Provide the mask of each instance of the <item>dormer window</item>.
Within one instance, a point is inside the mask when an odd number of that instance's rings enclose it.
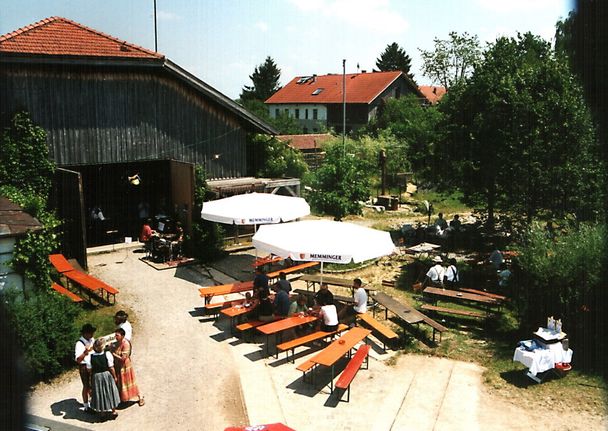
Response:
[[[313,96],[315,96],[321,93],[324,89],[325,88],[319,88],[315,89],[312,93]]]

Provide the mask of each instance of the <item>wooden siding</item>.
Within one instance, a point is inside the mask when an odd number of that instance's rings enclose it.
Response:
[[[59,166],[89,165],[130,162],[145,160],[174,160],[199,164],[205,166],[209,178],[226,178],[243,176],[246,172],[246,131],[237,117],[162,71],[134,69],[128,71],[98,67],[91,69],[82,67],[14,65],[3,64],[0,73],[0,113],[10,115],[18,109],[28,110],[34,121],[48,131],[48,143],[53,158]]]

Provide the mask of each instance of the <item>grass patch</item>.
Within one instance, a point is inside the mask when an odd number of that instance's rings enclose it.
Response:
[[[461,192],[445,193],[429,190],[423,190],[416,192],[412,197],[422,203],[425,199],[432,204],[434,209],[434,214],[441,212],[447,214],[460,213],[470,211],[470,208],[462,202],[463,195]]]
[[[124,310],[129,316],[129,322],[133,324],[136,320],[136,319],[132,310],[122,305],[115,304],[115,305],[96,308],[85,308],[76,321],[76,325],[79,329],[86,323],[90,323],[97,328],[95,335],[96,338],[102,336],[114,333],[116,326],[114,322],[114,316],[117,311]]]

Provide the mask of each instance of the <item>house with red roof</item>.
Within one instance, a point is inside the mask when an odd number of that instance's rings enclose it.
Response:
[[[91,245],[90,213],[93,208],[103,209],[104,221],[101,232],[119,237],[137,237],[142,217],[158,215],[182,221],[188,231],[193,208],[194,166],[204,166],[209,179],[242,178],[249,174],[246,140],[249,133],[276,133],[271,126],[161,54],[117,38],[62,17],[51,17],[0,36],[0,122],[5,125],[16,111],[27,110],[33,121],[47,131],[47,141],[51,156],[59,167],[57,206],[61,217],[70,221],[68,228],[74,244],[79,241]]]
[[[398,98],[407,94],[413,94],[420,98],[424,98],[417,86],[408,76],[399,71],[377,72],[368,73],[364,72],[344,75],[338,74],[303,76],[296,77],[265,101],[271,117],[275,118],[281,114],[287,114],[298,121],[305,133],[317,133],[321,130],[332,128],[338,132],[342,132],[343,122],[343,84],[345,88],[346,116],[346,132],[354,131],[366,124],[377,115],[379,110],[388,98]]]
[[[445,87],[441,86],[419,86],[419,89],[426,99],[429,105],[434,105],[440,101],[442,97],[446,94],[447,91]]]

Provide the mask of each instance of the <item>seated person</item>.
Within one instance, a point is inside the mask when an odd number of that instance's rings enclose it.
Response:
[[[142,242],[147,244],[150,240],[152,236],[156,234],[156,233],[151,227],[151,221],[152,220],[148,219],[143,224],[139,239],[141,243]]]
[[[288,293],[277,285],[272,287],[275,292],[275,296],[274,303],[273,303],[275,315],[282,317],[287,317],[289,312],[290,306],[290,302]]]
[[[284,272],[280,272],[279,275],[279,279],[275,284],[279,289],[283,290],[288,293],[292,290],[292,288],[291,283],[287,280],[286,275]]]
[[[443,282],[445,270],[442,264],[443,260],[440,256],[435,256],[433,259],[434,264],[428,271],[422,284],[422,288],[427,287],[425,286],[443,287]]]
[[[268,291],[269,283],[269,279],[265,272],[264,268],[262,266],[258,266],[255,270],[255,275],[253,281],[253,286],[254,292],[262,289]]]
[[[505,260],[501,251],[497,249],[495,249],[490,255],[488,259],[488,262],[498,271]]]
[[[459,216],[460,215],[456,214],[450,222],[450,227],[453,231],[458,232],[460,231],[461,227],[461,221],[459,220]]]
[[[320,308],[318,312],[319,322],[317,328],[323,331],[330,332],[336,331],[339,323],[338,319],[336,306],[334,305],[333,300],[330,303],[326,302],[326,297],[322,297],[320,304]]]
[[[259,304],[256,309],[257,315],[257,319],[261,321],[270,321],[274,320],[274,311],[272,302],[271,302],[266,290],[262,289],[261,288],[259,296]]]
[[[181,222],[176,223],[175,233],[172,238],[171,244],[172,252],[174,259],[180,256],[182,248],[184,232]]]
[[[459,275],[458,270],[456,266],[457,262],[455,258],[451,258],[448,262],[449,264],[444,274],[444,286],[450,289],[456,289],[459,282]]]
[[[446,220],[443,217],[443,213],[439,212],[441,213],[438,213],[438,217],[434,224],[439,234],[440,233],[441,234],[444,230],[448,228],[448,224]]]
[[[367,293],[362,286],[362,282],[360,278],[355,278],[351,287],[352,292],[354,300],[354,304],[348,305],[341,310],[339,316],[339,320],[343,320],[345,314],[349,321],[354,321],[356,314],[361,314],[367,312],[367,302],[368,298]]]
[[[300,313],[305,313],[308,311],[307,300],[306,296],[302,294],[299,294],[296,299],[290,305],[289,309],[288,316],[292,316],[297,314]]]
[[[498,273],[498,285],[501,290],[506,290],[509,286],[509,282],[512,274],[507,265],[503,262]]]
[[[324,283],[321,283],[319,291],[314,294],[314,298],[316,305],[320,306],[321,302],[334,304],[334,299],[333,295],[331,291],[329,291],[328,285]]]

